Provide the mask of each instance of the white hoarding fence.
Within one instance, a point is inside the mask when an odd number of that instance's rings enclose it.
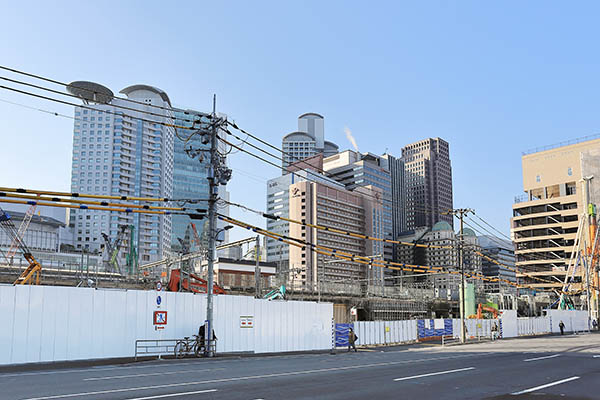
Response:
[[[417,324],[416,320],[406,320],[402,321],[364,321],[354,322],[354,330],[359,339],[357,345],[376,345],[409,342],[417,340]]]
[[[206,295],[187,293],[43,286],[22,286],[0,285],[0,312],[5,321],[0,332],[0,365],[38,362],[127,357],[135,356],[136,340],[156,340],[177,339],[196,334],[206,318]],[[327,303],[284,301],[270,301],[244,296],[217,295],[214,300],[215,330],[218,353],[237,352],[253,352],[257,353],[311,350],[325,350],[331,348],[331,322],[333,315],[333,304]]]
[[[517,318],[518,334],[520,336],[528,336],[535,335],[546,334],[550,333],[550,317],[529,317],[527,318]]]

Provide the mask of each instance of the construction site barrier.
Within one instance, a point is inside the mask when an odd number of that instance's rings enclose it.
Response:
[[[135,357],[135,340],[161,340],[194,335],[206,318],[206,294],[198,294],[149,290],[99,289],[76,287],[0,285],[0,314],[3,318],[3,325],[0,331],[0,365],[92,359]],[[218,295],[214,297],[214,331],[219,340],[219,353],[249,352],[256,353],[321,350],[331,350],[331,321],[333,317],[333,304],[295,301],[269,301],[246,296]],[[158,311],[161,320],[155,319]]]
[[[354,329],[358,338],[357,345],[380,345],[400,343],[411,342],[417,340],[417,320],[404,320],[402,321],[360,321],[354,323]]]

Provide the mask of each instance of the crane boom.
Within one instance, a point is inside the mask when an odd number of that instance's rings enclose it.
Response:
[[[18,233],[18,231],[11,218],[10,215],[0,208],[0,225],[12,241],[21,249],[23,256],[29,264],[28,266],[14,282],[15,285],[20,284],[32,283],[39,284],[42,267],[32,254]]]
[[[20,225],[17,233],[19,238],[24,238],[24,235],[31,221],[37,206],[37,203],[30,206],[26,212],[23,220]],[[18,241],[14,239],[6,255],[9,260],[12,256],[13,257],[19,247]]]

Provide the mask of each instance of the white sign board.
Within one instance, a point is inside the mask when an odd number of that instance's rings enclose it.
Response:
[[[253,328],[253,316],[240,316],[240,328]]]

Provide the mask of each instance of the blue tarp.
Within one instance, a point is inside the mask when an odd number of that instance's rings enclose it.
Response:
[[[452,335],[453,331],[452,320],[450,319],[444,319],[444,329],[434,329],[434,320],[432,319],[429,320],[429,328],[425,328],[425,320],[419,319],[417,322],[417,332],[418,338],[438,337]]]
[[[354,328],[352,324],[335,323],[335,343],[336,347],[347,347],[348,345],[348,333],[350,328]]]

